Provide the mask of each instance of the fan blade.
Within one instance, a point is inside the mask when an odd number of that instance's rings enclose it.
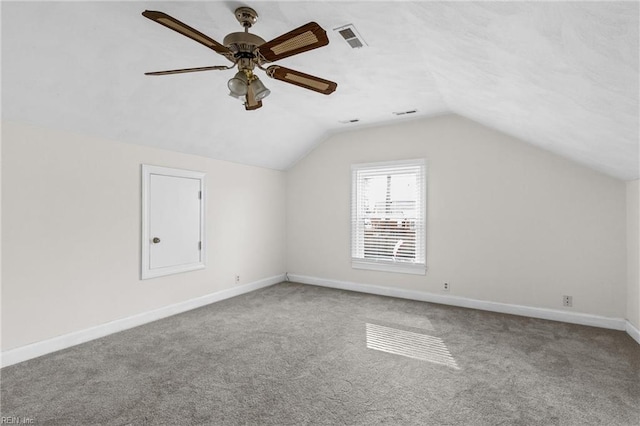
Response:
[[[266,72],[269,77],[299,86],[311,90],[327,95],[333,93],[337,87],[337,83],[317,77],[297,71],[276,65],[273,65],[267,68]]]
[[[184,73],[203,71],[216,70],[225,70],[230,68],[223,66],[210,66],[208,67],[201,67],[184,69],[172,70],[153,72],[148,72],[144,75],[166,75]]]
[[[294,55],[301,53],[327,45],[329,41],[325,31],[316,22],[311,22],[302,26],[263,44],[258,47],[258,51],[266,61],[272,62]]]
[[[143,16],[192,39],[215,51],[220,54],[233,57],[233,53],[226,47],[195,29],[162,12],[146,10],[142,14]]]
[[[258,101],[255,99],[255,95],[251,86],[249,86],[246,96],[245,110],[254,110],[259,108],[262,107],[262,100]]]

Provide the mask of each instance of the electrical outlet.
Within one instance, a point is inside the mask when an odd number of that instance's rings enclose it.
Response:
[[[563,295],[563,306],[568,307],[572,307],[572,296],[567,295]]]
[[[444,282],[443,285],[443,291],[447,291],[447,293],[450,289],[450,286],[448,282]]]
[[[235,282],[238,283],[240,282],[240,277],[241,276],[237,275],[235,277]]]

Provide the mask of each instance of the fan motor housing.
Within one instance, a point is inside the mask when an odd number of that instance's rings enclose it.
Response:
[[[258,36],[247,32],[236,32],[227,35],[223,40],[223,44],[232,51],[237,62],[240,70],[246,69],[253,70],[255,66],[255,62],[256,54],[254,53],[257,47],[265,43],[265,40]]]
[[[227,35],[223,40],[224,45],[235,53],[242,52],[252,52],[257,47],[265,43],[265,40],[258,36],[257,35],[245,32],[235,32]]]

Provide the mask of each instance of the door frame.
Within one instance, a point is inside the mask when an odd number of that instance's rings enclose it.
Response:
[[[206,268],[205,207],[206,201],[205,181],[206,173],[197,171],[142,164],[141,170],[142,174],[141,203],[141,279],[146,279],[173,274]],[[201,243],[200,256],[200,262],[191,264],[170,266],[161,268],[150,269],[150,246],[151,236],[149,232],[149,210],[150,184],[152,175],[158,175],[183,178],[187,178],[199,180],[201,193],[200,202],[200,239]]]

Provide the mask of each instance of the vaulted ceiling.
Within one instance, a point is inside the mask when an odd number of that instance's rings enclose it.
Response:
[[[409,118],[392,113],[417,109],[411,118],[454,112],[623,180],[639,178],[639,2],[296,2],[292,1],[218,2],[2,2],[2,118],[28,123],[269,168],[287,169],[334,131]],[[327,30],[330,45],[282,60],[277,64],[338,82],[338,90],[329,97],[259,75],[272,92],[261,109],[247,112],[239,101],[228,96],[226,84],[235,71],[213,71],[154,77],[143,75],[149,71],[229,64],[226,59],[197,43],[141,16],[144,9],[161,10],[221,42],[226,34],[243,30],[233,15],[237,6],[252,6],[260,16],[251,31],[268,40],[313,20]],[[367,46],[353,50],[334,29],[353,23]],[[358,118],[357,123],[341,123]]]

